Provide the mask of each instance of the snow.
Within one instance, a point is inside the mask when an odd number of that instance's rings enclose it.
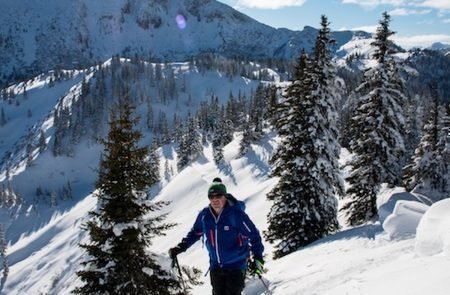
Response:
[[[430,206],[414,201],[410,201],[400,200],[396,202],[394,210],[392,214],[387,217],[383,224],[383,228],[386,233],[388,233],[391,238],[400,238],[404,236],[410,235],[414,235],[416,233],[416,229],[423,215],[427,210]]]
[[[448,279],[450,239],[449,200],[443,200],[434,204],[428,196],[407,192],[403,189],[383,186],[378,196],[379,222],[354,228],[347,227],[340,212],[341,231],[318,241],[279,260],[273,260],[271,254],[273,246],[265,241],[267,273],[263,276],[273,295],[300,295],[361,295],[421,295],[425,294],[440,295],[448,294],[450,283]],[[101,146],[84,142],[76,147],[75,157],[54,157],[49,150],[40,154],[31,167],[15,162],[17,168],[12,171],[15,188],[25,200],[16,211],[0,210],[0,221],[7,230],[9,273],[0,285],[0,294],[67,294],[81,283],[75,273],[80,269],[80,262],[85,260],[84,254],[78,244],[85,242],[87,235],[80,229],[88,217],[88,212],[96,208],[96,199],[92,192]],[[166,221],[178,224],[165,235],[152,240],[151,251],[159,255],[158,260],[162,265],[169,267],[168,249],[178,244],[191,227],[199,211],[208,204],[206,191],[214,177],[220,177],[230,193],[246,203],[246,211],[262,233],[267,227],[267,217],[271,204],[265,197],[279,180],[270,176],[271,169],[268,163],[280,141],[273,131],[267,130],[266,135],[256,144],[252,144],[245,156],[239,156],[239,144],[242,134],[235,134],[234,140],[224,148],[224,163],[218,166],[214,163],[211,144],[204,145],[203,156],[183,170],[164,177],[160,185],[151,189],[153,200],[171,202],[163,211],[168,213]],[[77,85],[87,73],[75,72],[73,77],[48,88],[48,75],[42,75],[27,83],[28,100],[18,95],[21,102],[18,106],[0,102],[14,122],[0,129],[0,154],[10,151],[19,159],[23,154],[23,137],[37,135],[32,126],[45,130],[47,136],[52,137],[52,113],[56,103],[62,99],[67,103],[77,90]],[[172,64],[178,75],[184,73],[193,92],[194,104],[214,93],[224,102],[232,88],[235,95],[241,89],[247,96],[257,84],[247,85],[245,79],[236,77],[232,81],[216,72],[199,73],[194,71],[189,73],[185,63]],[[74,199],[62,201],[53,208],[34,201],[35,189],[41,185],[49,189],[59,190],[69,179],[72,184]],[[201,242],[197,243],[179,257],[180,264],[198,268],[205,274],[208,269],[208,256]],[[164,175],[164,161],[176,171],[176,152],[173,145],[167,145],[158,150],[161,157],[161,175]],[[258,278],[249,282],[245,291],[246,295],[264,294],[266,288]],[[208,276],[201,276],[205,284],[194,288],[193,295],[211,294]],[[348,151],[342,150],[340,164],[348,163],[352,156]],[[123,224],[113,229],[118,235],[131,224]],[[24,118],[28,108],[33,110],[33,118]],[[347,166],[343,172],[347,174],[352,173]],[[1,172],[0,182],[7,176]],[[346,200],[339,200],[340,207]]]
[[[416,251],[419,255],[427,256],[440,255],[446,257],[450,256],[450,199],[446,199],[435,203],[425,213],[417,228]]]
[[[153,271],[152,269],[146,267],[142,269],[143,272],[150,276],[152,276],[154,272]]]
[[[387,203],[393,199],[397,199],[396,204],[382,223],[369,224],[355,228],[348,228],[278,260],[272,260],[270,253],[273,247],[266,242],[266,273],[263,278],[274,295],[304,294],[311,295],[345,295],[371,295],[396,294],[419,295],[428,294],[439,295],[448,294],[450,283],[447,276],[450,263],[448,242],[450,236],[448,212],[450,208],[450,199],[433,204],[427,211],[428,206],[416,201],[398,199],[399,189],[385,188],[379,197]],[[214,177],[221,177],[229,192],[246,202],[246,211],[261,231],[267,228],[266,217],[271,204],[264,197],[276,183],[276,179],[269,178],[267,161],[277,144],[277,139],[270,133],[257,145],[253,145],[246,157],[238,157],[239,135],[225,149],[225,165],[219,168],[213,163],[211,146],[206,144],[203,158],[184,169],[162,188],[155,200],[173,201],[165,210],[169,213],[167,221],[179,224],[165,235],[154,240],[151,249],[165,257],[167,266],[167,250],[177,244],[193,224],[197,214],[207,203],[206,190]],[[2,289],[3,294],[67,294],[80,283],[75,274],[83,255],[77,244],[83,241],[86,234],[80,231],[80,227],[87,217],[86,213],[95,208],[95,198],[91,194],[66,211],[55,214],[47,223],[30,234],[22,236],[8,246],[8,257],[10,265],[10,273]],[[179,264],[194,266],[205,272],[209,269],[206,250],[199,241],[186,252],[179,255]],[[265,288],[260,279],[251,279],[244,293],[248,295],[264,294]],[[202,276],[203,286],[194,287],[193,294],[210,294],[209,278]],[[413,230],[418,223],[416,238]],[[345,157],[352,156],[345,152]]]
[[[139,227],[138,223],[136,222],[129,222],[131,223],[126,223],[116,224],[113,228],[113,232],[116,237],[118,237],[122,235],[124,230],[128,229],[133,228],[135,229]]]
[[[70,211],[55,216],[48,223],[38,230],[30,235],[21,237],[18,241],[8,246],[9,274],[5,284],[1,290],[1,294],[37,294],[47,292],[51,290],[59,290],[58,294],[69,294],[69,290],[73,289],[73,284],[77,278],[74,272],[78,267],[82,253],[77,244],[83,241],[86,236],[85,232],[80,232],[79,228],[86,219],[87,211],[94,209],[96,200],[93,196],[89,195],[72,208]]]
[[[12,35],[12,39],[16,40],[15,44],[4,49],[4,62],[0,65],[1,73],[10,73],[13,67],[18,68],[35,63],[53,67],[57,56],[63,53],[65,66],[76,65],[85,61],[103,60],[124,51],[154,56],[163,60],[184,60],[203,52],[220,52],[232,55],[246,52],[250,56],[272,56],[277,49],[282,47],[288,42],[293,42],[295,47],[278,52],[279,56],[294,56],[305,40],[308,48],[312,48],[313,38],[302,32],[295,32],[285,29],[279,30],[260,23],[217,1],[180,1],[176,0],[164,1],[126,1],[122,0],[94,1],[49,0],[44,5],[39,2],[27,1],[26,5],[21,2],[1,1],[2,8],[1,15],[3,23],[10,25],[0,28],[1,36]],[[128,2],[129,8],[124,9]],[[180,19],[181,13],[184,19]]]

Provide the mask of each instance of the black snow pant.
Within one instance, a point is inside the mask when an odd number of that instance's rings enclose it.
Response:
[[[243,290],[245,286],[245,270],[231,270],[215,269],[211,269],[210,273],[211,283],[213,288],[212,295],[240,295]]]

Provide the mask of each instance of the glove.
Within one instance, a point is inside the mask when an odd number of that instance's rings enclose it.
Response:
[[[264,260],[261,258],[252,257],[254,258],[249,262],[248,267],[249,273],[252,275],[256,275],[260,276],[263,274],[264,268]]]
[[[183,243],[179,243],[176,247],[174,247],[169,250],[169,256],[172,260],[176,258],[177,255],[187,250],[187,248],[186,244],[182,242]]]

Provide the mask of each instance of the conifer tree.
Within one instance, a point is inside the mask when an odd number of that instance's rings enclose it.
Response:
[[[233,139],[233,124],[226,116],[226,111],[225,107],[222,107],[220,113],[219,117],[216,122],[216,123],[213,127],[212,141],[213,155],[216,164],[220,164],[223,160],[224,155],[223,154],[223,150],[224,146],[231,142]]]
[[[151,239],[164,233],[171,225],[162,223],[164,215],[154,215],[147,219],[143,217],[151,211],[156,213],[163,204],[159,202],[155,203],[147,200],[147,189],[155,181],[150,175],[150,168],[147,160],[148,148],[138,146],[138,142],[142,137],[141,131],[134,130],[138,120],[133,114],[134,108],[129,101],[122,101],[116,111],[111,112],[107,139],[103,140],[104,154],[100,164],[99,175],[96,185],[98,202],[97,210],[90,212],[91,219],[86,223],[86,228],[89,232],[90,242],[79,245],[87,251],[88,258],[83,264],[85,268],[77,273],[85,285],[74,290],[76,294],[174,294],[179,285],[159,264],[154,254],[147,252],[146,247],[151,245]]]
[[[425,193],[428,195],[437,195],[440,197],[447,197],[448,174],[445,154],[446,144],[446,135],[444,128],[445,108],[439,101],[437,94],[434,92],[434,101],[432,105],[426,122],[423,128],[423,134],[410,163],[405,167],[404,184],[409,191],[413,190],[420,193]]]
[[[188,118],[186,127],[177,151],[178,151],[178,164],[177,162],[178,169],[181,169],[192,162],[196,159],[202,154],[203,148],[201,142],[201,136],[198,130],[198,123],[196,118],[189,115]]]
[[[0,127],[4,126],[7,122],[7,120],[5,112],[3,106],[0,111]]]
[[[159,156],[157,152],[158,147],[156,143],[157,142],[153,142],[148,156],[149,174],[149,183],[154,184],[159,182],[160,180],[160,169]]]
[[[39,141],[38,145],[39,149],[39,151],[40,153],[44,152],[47,148],[47,144],[45,134],[43,130],[40,130]]]
[[[405,131],[404,142],[406,154],[406,158],[411,158],[413,155],[422,135],[421,134],[425,119],[424,118],[424,113],[425,109],[424,107],[424,103],[429,103],[424,101],[423,97],[416,94],[410,100],[408,104],[404,107],[405,119]]]
[[[240,156],[244,156],[247,152],[252,142],[253,138],[253,134],[250,127],[249,120],[244,121],[243,132],[242,138],[240,142],[240,147],[239,152]]]
[[[220,133],[214,133],[212,141],[213,155],[214,160],[217,165],[221,164],[222,163],[224,159],[223,148],[224,148],[220,135]]]
[[[346,194],[350,201],[341,209],[346,212],[348,218],[347,222],[351,225],[357,225],[377,217],[376,197],[381,184],[386,183],[393,185],[398,184],[401,178],[401,169],[404,163],[404,119],[402,107],[406,100],[404,86],[399,74],[399,69],[392,57],[393,47],[388,37],[395,33],[389,30],[390,16],[385,12],[376,33],[375,41],[371,44],[376,48],[374,57],[378,63],[372,68],[368,69],[365,73],[361,83],[352,94],[355,104],[352,108],[354,112],[350,121],[350,150],[356,155],[350,163],[353,172],[346,178],[349,184]]]
[[[3,224],[0,223],[0,256],[2,260],[3,272],[3,276],[2,281],[6,280],[7,277],[9,273],[9,265],[7,257],[7,246],[4,227]]]
[[[30,144],[27,144],[26,149],[26,158],[27,156],[26,164],[28,167],[32,165],[34,155],[33,154],[34,150],[32,149],[34,149],[32,145],[32,144],[28,143]]]
[[[262,84],[259,84],[254,94],[251,99],[250,104],[250,108],[249,112],[252,135],[252,137],[256,140],[262,137],[262,135],[264,124],[264,120],[267,116],[269,105],[268,101],[266,101],[267,97],[266,98],[267,91]]]
[[[331,90],[331,86],[334,80],[331,61],[331,55],[328,48],[331,41],[327,18],[322,15],[321,28],[316,42],[315,57],[311,62],[303,51],[301,55],[295,72],[296,80],[287,88],[285,101],[278,106],[279,118],[275,124],[281,139],[280,146],[271,160],[274,166],[273,175],[280,178],[278,183],[268,195],[269,200],[275,201],[268,215],[269,226],[265,234],[270,243],[277,242],[274,258],[282,257],[331,233],[338,229],[337,214],[337,200],[335,195],[342,192],[342,181],[339,174],[338,163],[339,148],[337,141],[335,99]]]
[[[217,166],[223,162],[224,158],[223,150],[224,148],[224,141],[223,137],[224,133],[224,125],[223,120],[219,120],[214,127],[214,131],[212,137],[212,142],[213,158]]]

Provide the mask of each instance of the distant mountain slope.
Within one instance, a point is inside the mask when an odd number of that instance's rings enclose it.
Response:
[[[21,0],[16,1],[0,0],[0,52],[0,82],[7,80],[12,72],[14,76],[41,72],[49,69],[83,67],[98,62],[104,61],[115,54],[135,54],[168,61],[181,61],[201,53],[210,52],[231,56],[241,56],[253,59],[270,57],[290,59],[297,56],[301,48],[312,49],[317,30],[307,26],[301,31],[292,31],[285,29],[276,29],[260,23],[226,5],[213,0],[107,0],[82,0],[78,1],[64,0],[31,1]],[[337,43],[336,49],[351,39],[355,33],[348,31],[334,33]],[[356,34],[368,36],[368,34],[360,32]]]

